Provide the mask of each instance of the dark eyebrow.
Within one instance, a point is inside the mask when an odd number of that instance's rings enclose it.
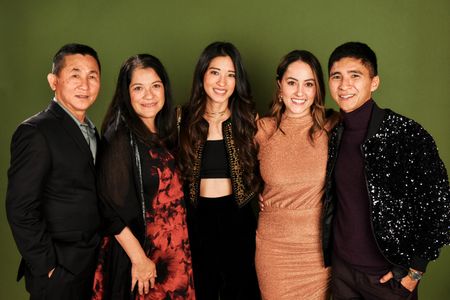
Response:
[[[144,84],[140,82],[135,82],[137,83],[130,84],[130,86],[143,85],[144,85]],[[161,83],[162,85],[162,80],[157,80],[153,82],[150,84],[152,85],[156,83]]]
[[[81,72],[81,70],[79,68],[75,67],[71,69],[70,72]],[[93,73],[98,75],[100,73],[96,70],[92,70],[87,74],[91,74]]]
[[[210,67],[207,69],[212,69],[216,70],[221,71],[221,69],[216,67]],[[233,70],[228,70],[228,72],[235,73],[235,71]]]
[[[297,79],[293,77],[287,77],[287,80],[293,80],[298,82],[298,79]],[[303,81],[314,81],[315,83],[315,79],[314,78],[310,78]]]
[[[337,74],[341,74],[342,73],[337,71],[329,74],[331,75],[329,76],[333,76]]]
[[[347,72],[349,73],[353,73],[360,74],[364,74],[360,71],[356,70],[351,70]]]

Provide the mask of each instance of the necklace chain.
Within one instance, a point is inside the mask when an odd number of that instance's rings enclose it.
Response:
[[[206,115],[210,116],[211,117],[220,117],[222,116],[227,112],[228,108],[224,109],[226,110],[215,112],[211,112],[205,111]]]

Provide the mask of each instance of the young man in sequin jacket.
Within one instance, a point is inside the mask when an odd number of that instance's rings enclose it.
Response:
[[[372,93],[378,88],[380,80],[377,74],[376,54],[364,43],[350,42],[337,47],[331,55],[328,63],[330,93],[340,108],[343,120],[332,130],[329,145],[329,156],[324,204],[323,231],[323,248],[326,265],[333,265],[332,278],[333,299],[415,299],[417,295],[417,285],[426,269],[428,262],[438,257],[440,248],[450,242],[449,226],[450,222],[449,186],[447,172],[439,156],[433,138],[417,123],[388,109],[380,109],[372,98]]]

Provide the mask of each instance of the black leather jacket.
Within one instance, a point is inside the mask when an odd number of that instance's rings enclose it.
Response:
[[[409,267],[424,271],[429,261],[438,258],[440,248],[450,242],[450,209],[448,176],[444,165],[439,156],[433,138],[417,123],[388,109],[380,109],[375,103],[366,138],[360,148],[365,162],[365,174],[370,207],[371,223],[376,242],[381,252],[393,266],[394,275],[403,277]],[[337,197],[335,192],[334,169],[344,128],[341,122],[332,131],[330,136],[324,202],[323,229],[323,248],[325,264],[331,266],[332,236],[333,217],[335,213]]]

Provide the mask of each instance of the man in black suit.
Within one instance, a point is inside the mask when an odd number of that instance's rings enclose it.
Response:
[[[96,252],[100,239],[97,232],[100,222],[95,181],[95,163],[98,135],[93,124],[86,116],[86,111],[95,102],[100,86],[100,64],[96,51],[88,46],[77,44],[69,44],[62,47],[54,56],[52,72],[47,77],[49,84],[55,95],[47,109],[28,119],[19,125],[12,138],[11,147],[11,163],[8,172],[8,186],[6,200],[6,208],[9,223],[22,259],[19,269],[18,280],[24,275],[27,290],[31,295],[30,299],[90,299],[96,259]]]

